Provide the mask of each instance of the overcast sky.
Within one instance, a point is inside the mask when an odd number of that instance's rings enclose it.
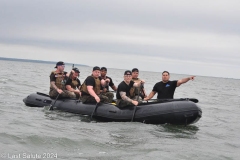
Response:
[[[160,72],[167,70],[172,73],[220,77],[235,78],[240,79],[240,0],[0,0],[0,57],[19,58],[53,61],[58,61],[60,60],[71,63],[112,68],[131,69],[135,67],[139,68],[140,70]]]

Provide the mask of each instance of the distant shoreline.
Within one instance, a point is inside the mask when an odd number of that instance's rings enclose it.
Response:
[[[38,60],[26,59],[12,58],[0,57],[0,60],[10,61],[14,61],[27,62],[41,63],[50,64],[56,64],[56,62],[52,61],[48,61]],[[74,64],[76,65],[90,67],[88,65],[78,64]],[[66,63],[64,64],[72,65],[72,63]]]

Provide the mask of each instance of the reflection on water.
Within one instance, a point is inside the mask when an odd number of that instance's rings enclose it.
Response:
[[[45,114],[45,116],[47,119],[54,120],[72,121],[74,121],[89,122],[93,123],[97,121],[94,121],[94,118],[93,121],[91,121],[90,116],[86,115],[82,115],[71,113],[66,112],[58,110],[49,111],[51,110],[49,110],[49,106],[44,106],[42,110]]]
[[[191,139],[195,139],[197,138],[196,134],[199,130],[199,128],[197,126],[193,125],[183,126],[185,125],[176,125],[165,124],[161,125],[157,125],[157,127],[150,133],[159,138],[180,138]]]
[[[180,137],[185,138],[192,138],[191,136],[195,135],[199,130],[199,128],[198,127],[194,125],[190,125],[186,126],[182,125],[174,126],[175,125],[164,124],[166,125],[161,125],[163,128],[163,132],[173,133],[177,136],[176,137],[182,138]]]

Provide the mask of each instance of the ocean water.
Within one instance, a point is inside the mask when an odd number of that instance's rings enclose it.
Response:
[[[162,125],[154,125],[135,122],[126,122],[122,123],[116,122],[103,123],[99,122],[89,122],[87,117],[55,110],[53,111],[48,111],[41,108],[33,108],[25,106],[22,100],[31,93],[37,92],[48,93],[49,89],[49,76],[51,71],[55,69],[53,64],[5,61],[0,60],[0,149],[0,159],[67,159],[76,160],[80,159],[121,160],[157,159],[170,160],[236,160],[240,159],[240,115],[240,80],[223,78],[197,76],[194,80],[182,85],[176,89],[175,98],[197,98],[200,106],[203,112],[202,117],[197,123],[187,126],[178,126],[166,124]],[[145,88],[148,94],[155,83],[161,80],[161,75],[162,69],[158,72],[148,72],[140,71],[140,77],[146,81]],[[123,70],[108,68],[108,76],[112,77],[114,83],[117,85],[123,80]],[[76,66],[81,70],[80,79],[82,83],[86,77],[91,74],[92,68],[88,67]],[[171,80],[177,80],[189,75],[171,74]],[[65,67],[65,71],[71,71],[71,65]]]

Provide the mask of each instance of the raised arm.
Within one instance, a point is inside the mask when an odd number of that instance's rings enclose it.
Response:
[[[108,78],[104,80],[104,79],[101,80],[101,84],[103,87],[107,86],[110,81]]]
[[[191,77],[184,78],[177,81],[177,87],[178,87],[182,84],[188,82],[190,80],[194,80],[195,76],[189,76]]]
[[[143,84],[146,82],[143,80],[139,81],[141,82],[136,82],[132,85],[135,87],[140,87],[142,83]]]

